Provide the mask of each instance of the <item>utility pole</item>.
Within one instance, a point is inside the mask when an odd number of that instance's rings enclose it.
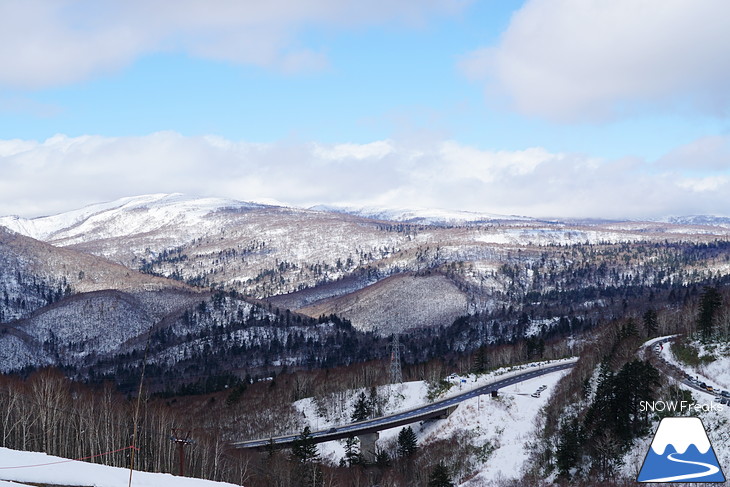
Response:
[[[400,352],[402,346],[399,341],[399,333],[394,333],[392,342],[390,346],[391,350],[390,375],[390,384],[402,383],[403,382],[401,365]]]
[[[183,437],[180,429],[174,428],[173,433],[171,437],[171,441],[177,445],[179,458],[179,463],[178,476],[184,476],[184,468],[185,460],[184,447],[187,445],[192,443],[190,436],[191,432],[188,430]]]

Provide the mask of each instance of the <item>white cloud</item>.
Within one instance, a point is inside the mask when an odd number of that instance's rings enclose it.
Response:
[[[0,215],[38,216],[124,196],[163,192],[261,201],[278,200],[292,205],[339,204],[456,209],[534,216],[640,218],[688,214],[727,214],[730,207],[730,166],[706,168],[701,176],[676,157],[672,166],[635,159],[602,160],[579,154],[556,154],[539,147],[518,151],[487,151],[449,141],[431,140],[425,144],[398,140],[376,141],[369,144],[325,144],[283,142],[268,144],[239,142],[217,137],[186,137],[174,132],[161,132],[139,137],[55,136],[44,141],[0,140],[0,169],[4,175],[0,184]]]
[[[722,61],[730,56],[727,33],[730,29],[730,4],[723,0],[549,0],[529,0],[514,16],[497,46],[479,49],[465,56],[460,66],[469,78],[489,80],[489,89],[505,92],[521,113],[564,122],[608,120],[646,110],[698,110],[714,114],[724,114],[730,107],[726,88],[730,80],[730,65]]]
[[[104,2],[92,0],[4,0],[0,6],[0,85],[28,88],[46,87],[83,80],[91,76],[116,71],[128,65],[141,55],[162,51],[180,51],[198,57],[242,64],[252,64],[280,70],[287,73],[321,69],[328,64],[325,54],[302,45],[297,37],[305,28],[340,29],[392,22],[414,25],[426,22],[431,16],[457,13],[468,2],[443,0],[406,0],[395,2],[380,0],[365,2],[350,0],[277,0],[260,1],[214,0],[203,2],[196,0],[131,0]]]
[[[680,180],[677,184],[682,188],[698,193],[715,193],[721,190],[727,190],[730,182],[730,177],[719,175],[721,176],[711,176],[700,178],[689,178]]]
[[[361,160],[370,159],[379,159],[385,157],[393,151],[393,145],[388,141],[378,141],[366,144],[355,144],[351,143],[331,145],[314,144],[313,149],[313,154],[317,157],[327,160],[335,161],[353,159]]]
[[[440,155],[450,168],[449,173],[441,176],[448,178],[465,179],[469,178],[488,183],[504,178],[510,178],[514,176],[523,176],[534,172],[538,165],[561,156],[551,154],[542,148],[530,148],[519,151],[501,151],[495,152],[478,150],[472,147],[464,146],[454,142],[446,142],[441,146]]]
[[[662,167],[675,170],[679,169],[697,171],[715,171],[730,170],[730,140],[727,136],[715,135],[710,136],[706,136],[674,149],[662,158],[658,163]]]

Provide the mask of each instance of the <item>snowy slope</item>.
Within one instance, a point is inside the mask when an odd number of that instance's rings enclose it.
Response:
[[[366,331],[375,331],[386,336],[396,331],[400,332],[414,326],[437,326],[444,323],[451,323],[458,317],[467,313],[467,296],[450,280],[441,274],[434,274],[427,276],[418,276],[403,274],[384,279],[359,291],[340,297],[319,302],[314,306],[302,308],[298,311],[313,317],[334,314],[349,319],[355,328]],[[396,313],[392,311],[403,308],[403,303],[420,303],[408,313]]]
[[[24,452],[0,447],[0,479],[37,484],[44,483],[56,485],[110,487],[127,487],[129,483],[130,471],[126,469],[66,459],[35,452]],[[134,471],[132,478],[132,486],[137,487],[233,487],[234,484],[175,476],[169,474],[142,472]],[[6,482],[0,481],[0,487],[6,487],[28,486],[24,483]]]
[[[154,194],[119,199],[114,201],[87,206],[81,209],[50,216],[28,219],[16,217],[0,217],[0,224],[14,231],[36,239],[66,246],[75,244],[91,239],[101,239],[127,236],[131,234],[155,232],[163,228],[183,230],[200,225],[205,225],[204,216],[222,209],[243,209],[260,208],[265,205],[218,198],[196,198],[178,194]]]
[[[0,294],[3,298],[0,302],[0,323],[27,317],[35,311],[71,294],[111,289],[134,291],[144,290],[151,291],[166,289],[190,289],[181,283],[140,273],[98,257],[68,249],[60,248],[17,234],[0,227]]]

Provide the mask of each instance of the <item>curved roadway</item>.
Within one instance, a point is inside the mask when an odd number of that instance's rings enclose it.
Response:
[[[452,397],[416,408],[381,417],[349,424],[334,428],[312,432],[311,437],[314,443],[326,442],[380,431],[428,419],[446,416],[461,402],[499,389],[543,375],[572,368],[577,360],[550,366],[531,367],[522,372]],[[294,442],[300,435],[296,434],[270,438],[236,442],[230,444],[235,448],[265,448],[274,445],[279,448],[284,448]]]

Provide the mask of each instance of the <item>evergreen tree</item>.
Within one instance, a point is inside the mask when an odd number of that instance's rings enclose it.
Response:
[[[376,387],[372,386],[370,389],[369,399],[370,417],[376,417],[382,415],[382,410]]]
[[[376,458],[375,463],[377,467],[383,468],[387,468],[391,466],[391,459],[387,451],[383,450],[378,450],[376,454]]]
[[[716,313],[722,304],[722,298],[716,287],[706,287],[703,292],[700,303],[700,313],[698,321],[698,328],[701,334],[702,340],[706,341],[711,339],[713,331],[713,321]]]
[[[411,427],[409,425],[408,427],[402,428],[398,435],[397,444],[397,450],[400,457],[410,457],[417,451],[417,438]]]
[[[277,451],[277,447],[275,442],[274,442],[273,438],[270,438],[266,448],[267,455],[270,457],[273,457]]]
[[[615,375],[606,361],[600,365],[597,381],[595,396],[591,405],[586,414],[585,420],[586,428],[595,431],[602,431],[612,426],[615,415],[613,410],[614,402]]]
[[[556,462],[559,473],[561,477],[570,479],[570,470],[574,468],[579,462],[581,455],[581,448],[583,440],[583,435],[582,428],[577,419],[575,418],[569,421],[564,421],[560,428],[558,444],[556,450]]]
[[[475,356],[473,365],[472,369],[474,373],[479,374],[483,373],[487,371],[489,367],[489,358],[486,352],[485,347],[480,347],[477,351]]]
[[[609,449],[619,455],[621,449],[629,445],[633,439],[648,432],[649,422],[648,412],[641,412],[640,405],[642,401],[653,401],[657,390],[660,385],[660,373],[650,363],[636,359],[625,364],[618,373],[613,373],[605,363],[601,366],[595,397],[585,417],[586,436],[595,453],[596,448],[600,442],[605,462],[616,460],[605,457]],[[606,448],[612,444],[616,447]]]
[[[316,445],[313,441],[310,427],[306,426],[299,437],[297,437],[292,446],[292,455],[298,463],[298,485],[302,487],[318,487],[322,485],[323,477],[319,462],[320,457]]]
[[[319,455],[317,447],[312,438],[310,426],[306,426],[298,437],[294,441],[292,445],[292,454],[296,460],[302,464],[316,462],[319,460]]]
[[[621,327],[621,330],[619,336],[620,339],[624,339],[634,337],[638,337],[639,333],[637,329],[636,324],[633,319],[629,319],[627,323]]]
[[[648,335],[650,337],[656,336],[658,333],[658,317],[657,313],[653,309],[649,309],[644,313],[643,318],[643,322]]]
[[[617,437],[629,442],[646,431],[650,424],[647,411],[641,414],[640,405],[642,401],[651,401],[655,399],[655,392],[660,384],[660,372],[648,362],[636,359],[623,366],[615,378],[616,383],[614,396],[616,405],[614,408],[617,418],[616,426],[624,427],[623,431],[617,428],[615,432]]]
[[[352,466],[358,464],[360,464],[362,459],[359,450],[358,444],[358,440],[353,437],[347,437],[345,444],[345,454],[344,461],[347,466]]]
[[[369,402],[364,393],[362,391],[356,403],[352,416],[352,421],[355,422],[364,420],[369,418],[371,414],[371,410]]]
[[[449,470],[443,462],[439,462],[432,470],[429,476],[429,480],[428,487],[454,487],[454,484],[451,480]]]

